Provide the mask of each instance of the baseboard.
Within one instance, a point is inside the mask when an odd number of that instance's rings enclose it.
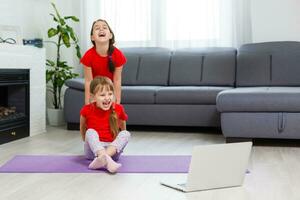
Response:
[[[67,123],[67,129],[70,130],[80,130],[80,126],[79,123]]]
[[[230,143],[243,142],[248,142],[252,141],[252,138],[248,138],[236,137],[226,137],[226,143]]]

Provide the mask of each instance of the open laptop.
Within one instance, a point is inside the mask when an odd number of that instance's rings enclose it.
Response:
[[[211,145],[197,146],[196,145],[193,149],[191,161],[187,178],[186,182],[176,183],[167,181],[161,181],[161,184],[184,192],[189,192],[201,190],[205,190],[238,186],[242,185],[247,168],[252,146],[252,142],[242,142],[240,143],[216,144]]]

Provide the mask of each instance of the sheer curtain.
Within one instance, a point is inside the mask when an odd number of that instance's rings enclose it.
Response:
[[[88,0],[83,2],[82,10],[83,32],[82,41],[85,42],[81,45],[85,48],[89,48],[90,44],[89,36],[92,23],[95,20],[101,18],[106,20],[114,31],[118,47],[141,46],[155,46],[172,48],[191,47],[228,46],[237,47],[245,43],[251,42],[250,0],[153,0]]]

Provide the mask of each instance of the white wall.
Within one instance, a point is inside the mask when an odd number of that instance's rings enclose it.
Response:
[[[1,0],[0,7],[0,25],[4,25],[17,26],[21,28],[22,39],[43,38],[44,42],[45,41],[49,40],[47,36],[47,30],[52,26],[56,27],[53,22],[52,18],[49,14],[54,12],[50,3],[50,2],[54,2],[62,15],[76,15],[78,18],[80,15],[80,6],[81,0]],[[67,49],[62,49],[62,58],[68,61],[69,64],[75,67],[75,72],[82,74],[81,66],[79,68],[79,62],[76,56],[76,50],[75,52],[72,48]],[[49,43],[45,43],[46,52],[47,58],[55,58],[55,46]],[[79,24],[71,23],[76,32],[80,36],[80,31]]]
[[[35,25],[37,21],[35,17],[35,8],[34,4],[35,0],[29,0],[25,1],[19,0],[1,0],[0,7],[0,25],[6,25],[19,26],[21,29],[23,38],[28,38],[41,37],[40,31],[38,26]]]
[[[252,26],[252,34],[253,42],[279,41],[284,41],[288,40],[295,41],[300,41],[300,14],[299,10],[300,6],[300,0],[252,0],[251,4]]]

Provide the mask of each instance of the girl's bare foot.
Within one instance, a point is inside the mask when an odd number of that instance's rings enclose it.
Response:
[[[96,169],[105,168],[107,164],[106,157],[106,156],[107,155],[104,154],[100,155],[97,157],[90,163],[88,167],[91,169]]]
[[[106,155],[106,159],[107,165],[106,167],[109,172],[112,173],[116,173],[118,169],[122,166],[121,164],[116,162],[108,155]]]

